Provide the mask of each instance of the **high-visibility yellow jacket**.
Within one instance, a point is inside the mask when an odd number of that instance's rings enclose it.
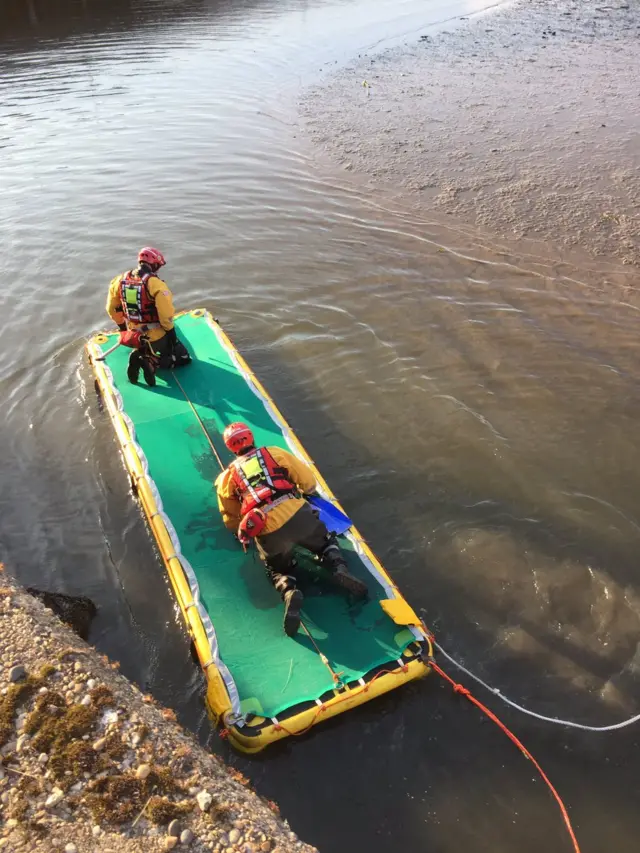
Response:
[[[228,467],[215,481],[219,507],[224,523],[229,530],[236,532],[241,519],[241,500],[237,493],[231,472]],[[286,470],[288,479],[303,493],[312,493],[316,486],[316,481],[313,473],[309,466],[287,451],[275,446],[270,446],[266,448],[277,463]],[[301,498],[293,498],[284,501],[273,508],[267,515],[267,522],[264,530],[265,534],[273,532],[283,526],[306,502]]]
[[[154,300],[161,328],[151,329],[146,333],[150,341],[155,341],[163,337],[165,333],[173,328],[174,309],[172,294],[166,283],[156,276],[151,275],[147,281],[147,287],[150,297]],[[126,272],[114,278],[110,283],[106,306],[107,313],[116,324],[120,325],[126,321],[121,302],[120,283]],[[140,324],[128,322],[127,327],[133,330],[140,328]]]

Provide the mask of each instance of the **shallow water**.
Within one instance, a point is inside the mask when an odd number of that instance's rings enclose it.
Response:
[[[556,807],[521,755],[487,722],[431,678],[330,723],[313,735],[252,760],[231,755],[211,731],[202,706],[202,678],[192,662],[176,608],[123,470],[110,425],[97,409],[82,351],[85,336],[103,323],[107,280],[127,267],[140,244],[157,244],[169,258],[166,274],[181,307],[204,305],[221,318],[380,557],[448,649],[510,696],[544,713],[604,724],[631,714],[638,697],[638,493],[636,296],[623,283],[600,287],[588,262],[561,263],[498,245],[454,223],[424,217],[322,163],[296,127],[295,98],[328,67],[489,3],[475,2],[335,3],[63,2],[47,14],[45,3],[12,1],[0,10],[0,249],[4,274],[0,522],[1,555],[27,584],[90,595],[101,608],[91,639],[207,742],[246,772],[262,794],[277,800],[296,831],[323,850],[519,851],[570,850]],[[584,852],[637,850],[637,734],[583,735],[535,724],[505,711],[503,715],[543,765],[570,805]]]

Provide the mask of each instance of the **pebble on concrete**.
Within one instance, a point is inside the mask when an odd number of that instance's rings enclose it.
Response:
[[[12,684],[22,680],[26,679],[27,673],[26,669],[23,665],[19,664],[12,667],[9,672],[9,680]]]
[[[185,846],[189,845],[192,841],[194,837],[193,833],[190,829],[186,829],[181,832],[180,837],[180,843]]]
[[[151,772],[151,768],[149,764],[142,764],[137,767],[135,773],[136,778],[142,781],[148,778]]]
[[[213,801],[212,795],[208,791],[202,790],[197,794],[196,799],[198,805],[201,811],[204,812],[208,811]]]

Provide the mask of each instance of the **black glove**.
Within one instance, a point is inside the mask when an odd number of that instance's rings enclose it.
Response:
[[[127,326],[126,322],[122,322],[124,323],[118,324],[118,327],[121,332],[127,331]]]

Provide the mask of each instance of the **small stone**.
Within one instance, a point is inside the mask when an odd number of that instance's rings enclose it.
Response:
[[[97,685],[97,681],[95,679],[91,678],[87,680],[87,688],[91,690],[95,689]]]
[[[181,832],[180,825],[178,820],[174,819],[169,824],[167,832],[169,836],[175,837],[179,837]]]
[[[229,840],[231,844],[236,844],[240,842],[241,836],[241,832],[235,828],[230,831],[229,836]]]
[[[16,751],[16,740],[11,740],[0,750],[0,754],[4,755],[8,755]]]
[[[74,794],[78,793],[82,790],[84,786],[82,782],[77,782],[69,789],[69,793]]]
[[[5,825],[7,829],[11,829],[15,828],[18,824],[18,823],[17,819],[11,818],[6,821]]]
[[[171,850],[177,846],[178,842],[178,838],[169,836],[164,839],[164,850],[167,851]]]
[[[100,738],[93,743],[93,750],[96,751],[101,751],[105,746],[107,739],[105,738]]]
[[[45,685],[38,690],[38,692],[41,696],[42,695],[46,694],[48,691],[48,689]]]
[[[92,828],[92,834],[94,838],[98,838],[101,835],[102,831],[100,826],[95,824]]]
[[[80,661],[76,661],[74,664],[74,671],[78,672],[82,670],[82,664]]]
[[[45,808],[52,808],[56,806],[64,797],[64,793],[60,788],[54,787],[52,792],[49,796],[45,802]]]
[[[23,751],[28,746],[30,738],[28,734],[22,734],[17,740],[16,747],[16,751],[19,752]]]
[[[82,699],[80,703],[81,705],[86,706],[90,705],[91,703],[91,699],[90,697],[87,693]]]
[[[0,767],[0,781],[4,779],[5,777],[5,773],[4,769],[1,764]]]
[[[73,843],[70,843],[66,844],[64,849],[65,853],[78,853],[78,851],[77,846]]]
[[[272,849],[272,845],[271,841],[267,840],[263,841],[260,846],[260,851],[262,851],[262,853],[270,853],[271,849]]]
[[[190,844],[194,837],[193,833],[190,829],[186,829],[181,832],[180,837],[180,843],[185,846]]]
[[[80,682],[76,682],[72,688],[74,693],[78,693],[82,691],[84,689],[84,685]]]
[[[145,780],[149,776],[151,772],[151,768],[149,764],[142,764],[136,769],[135,774],[136,778],[140,780]]]
[[[26,669],[23,665],[19,664],[12,667],[9,672],[9,680],[12,684],[22,680],[26,679],[27,673]]]
[[[132,747],[136,748],[140,743],[141,741],[141,737],[139,733],[134,733],[131,738],[131,743]]]
[[[28,715],[25,713],[18,715],[16,722],[16,728],[19,732],[23,729]]]
[[[44,753],[42,753],[38,755],[37,761],[39,765],[43,766],[48,762],[49,758],[48,754]]]
[[[213,798],[211,794],[204,789],[197,794],[196,799],[197,803],[199,807],[202,812],[207,812],[209,809],[213,801]]]
[[[4,791],[0,796],[0,803],[1,801],[4,806],[8,803],[10,799],[10,795],[9,791]]]

